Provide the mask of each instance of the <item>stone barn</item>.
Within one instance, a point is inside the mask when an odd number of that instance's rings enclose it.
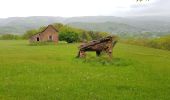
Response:
[[[37,42],[53,42],[57,43],[59,39],[57,38],[59,37],[58,34],[58,30],[55,29],[52,25],[48,25],[43,31],[34,35],[30,38],[30,43]]]

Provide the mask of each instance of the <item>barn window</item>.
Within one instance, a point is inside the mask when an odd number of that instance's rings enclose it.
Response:
[[[37,41],[39,41],[39,37],[37,37]]]
[[[52,40],[52,35],[50,35],[49,38],[49,40]]]

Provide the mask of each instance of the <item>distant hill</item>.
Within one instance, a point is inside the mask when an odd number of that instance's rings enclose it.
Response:
[[[42,26],[43,26],[53,23],[62,21],[62,18],[58,17],[10,17],[12,18],[0,19],[0,33],[14,33],[23,34],[26,30],[38,28]]]
[[[39,16],[35,17],[15,17],[0,19],[0,34],[12,33],[13,34],[23,34],[26,30],[38,28],[42,26],[45,26],[49,24],[56,23],[62,23],[67,24],[71,26],[85,29],[99,31],[105,31],[113,33],[136,33],[149,32],[170,33],[170,18],[168,17],[156,16],[132,17],[122,18],[124,17],[105,16],[95,16],[75,17],[68,18],[60,17],[54,17],[42,16]]]
[[[87,23],[79,22],[75,22],[73,23],[69,23],[68,25],[73,27],[77,27],[83,29],[96,31],[100,31],[112,33],[118,34],[116,33],[139,33],[144,29],[140,28],[126,24],[111,22],[94,23]]]

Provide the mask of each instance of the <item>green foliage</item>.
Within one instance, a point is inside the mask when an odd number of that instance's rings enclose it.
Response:
[[[67,24],[70,26],[79,28],[84,29],[90,31],[106,32],[111,33],[120,33],[118,34],[123,33],[127,33],[127,32],[135,34],[135,33],[139,33],[140,32],[141,34],[141,29],[137,27],[132,26],[127,24],[112,22],[92,23],[76,22],[72,23]]]
[[[31,30],[25,31],[27,32],[23,35],[23,39],[28,39],[32,36],[38,33],[40,31],[33,29]],[[40,27],[40,29],[41,29],[41,28]]]
[[[142,46],[147,46],[149,41],[151,41],[149,39],[141,38],[129,38],[127,39],[121,39],[121,42],[129,44],[137,45]]]
[[[63,41],[67,41],[68,43],[77,42],[88,41],[96,39],[99,39],[105,37],[109,35],[109,33],[105,32],[99,32],[89,31],[81,29],[76,28],[66,25],[64,25],[60,23],[56,23],[52,25],[60,32],[59,37],[60,40]]]
[[[0,36],[0,39],[3,40],[17,40],[22,38],[18,35],[8,34],[4,34]]]
[[[44,26],[41,27],[37,30],[36,30],[38,33],[43,31],[47,28]]]
[[[60,23],[54,23],[53,26],[58,30],[60,30],[63,26],[64,28],[64,25]]]
[[[63,26],[60,30],[59,36],[59,40],[68,42],[69,43],[78,42],[79,38],[79,34],[80,34],[79,30],[77,30],[73,28],[66,26],[64,28]]]
[[[62,41],[67,41],[68,43],[77,42],[84,41],[88,41],[96,39],[99,39],[105,37],[109,35],[109,33],[103,32],[86,31],[86,30],[79,29],[68,26],[64,25],[66,26],[61,27],[59,30],[60,34],[59,35],[59,39]]]
[[[109,35],[111,35],[111,34],[104,32],[96,32],[90,31],[88,32],[92,39],[95,40],[105,37]]]
[[[84,41],[88,41],[92,40],[92,36],[91,38],[90,34],[87,34],[89,33],[85,31],[81,33],[79,37],[80,39],[78,40],[82,41],[86,42]]]
[[[52,25],[56,28],[56,30],[60,31],[59,32],[59,40],[61,41],[65,41],[69,43],[78,42],[88,41],[96,39],[99,39],[105,37],[109,35],[109,33],[104,32],[100,32],[88,31],[76,28],[61,24],[62,23],[56,23]],[[33,35],[38,33],[39,32],[43,31],[46,27],[41,27],[37,30],[28,30],[23,36],[24,39],[28,39],[29,38]]]
[[[170,35],[166,36],[165,36],[151,40],[148,44],[148,45],[152,47],[161,49],[170,50]]]
[[[142,31],[152,32],[156,32],[165,33],[170,32],[170,24],[168,24],[170,19],[168,18],[170,17],[161,17],[151,16],[141,17],[127,18],[118,17],[110,16],[93,16],[89,17],[83,17],[67,18],[49,17],[27,17],[23,18],[17,17],[19,18],[14,18],[0,19],[3,21],[0,21],[1,26],[0,27],[0,33],[5,34],[10,33],[14,33],[21,34],[28,30],[32,29],[36,29],[42,26],[47,25],[51,23],[58,22],[63,22],[63,21],[69,25],[73,26],[87,30],[87,29],[100,32],[102,31],[112,33],[135,33],[133,34],[144,32]],[[80,24],[76,24],[76,22],[78,23]]]
[[[150,38],[152,39],[148,38],[135,38],[125,39],[121,40],[121,42],[131,44],[143,46],[151,47],[160,49],[169,50],[170,50],[170,35],[166,35],[168,36],[164,36],[157,38]]]

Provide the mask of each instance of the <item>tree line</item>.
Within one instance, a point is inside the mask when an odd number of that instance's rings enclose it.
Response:
[[[68,26],[69,25],[64,25],[60,23],[56,23],[52,25],[59,31],[59,40],[61,41],[65,41],[69,43],[76,42],[83,42],[97,39],[105,37],[111,34],[108,34],[110,33],[104,32],[89,31],[85,30],[76,28]],[[5,34],[0,37],[0,39],[8,40],[19,39],[28,39],[32,36],[44,30],[47,27],[41,27],[38,29],[34,29],[26,31],[23,35],[19,35]]]
[[[154,38],[136,38],[122,39],[121,42],[130,44],[143,46],[155,48],[159,49],[170,50],[170,35],[165,35],[167,36],[163,36]]]

